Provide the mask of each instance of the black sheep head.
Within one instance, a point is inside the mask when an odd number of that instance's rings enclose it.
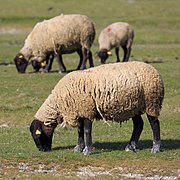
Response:
[[[55,124],[51,126],[46,126],[40,121],[36,119],[34,120],[33,120],[30,126],[30,131],[37,148],[40,150],[38,151],[51,151],[52,143],[52,139],[54,130],[57,125],[58,124]]]
[[[31,64],[35,72],[38,72],[42,67],[44,70],[45,66],[45,63],[41,62],[37,61],[39,60],[34,59],[32,61],[31,59]]]
[[[97,55],[100,59],[101,60],[101,64],[104,64],[106,61],[108,57],[112,55],[112,53],[106,49],[104,49],[100,50],[97,54]]]
[[[14,60],[18,73],[25,73],[25,71],[28,65],[28,59],[27,61],[22,53],[18,53],[14,59]]]

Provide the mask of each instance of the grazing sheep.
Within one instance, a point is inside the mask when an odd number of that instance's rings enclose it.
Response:
[[[78,126],[78,143],[73,151],[82,152],[86,155],[92,152],[92,139],[91,135],[92,127],[92,123],[95,118],[99,118],[105,121],[110,120],[122,123],[132,117],[134,128],[130,141],[126,148],[127,151],[131,150],[135,151],[140,136],[143,129],[143,121],[141,117],[142,113],[146,113],[153,131],[153,143],[152,152],[155,153],[160,151],[160,127],[158,118],[161,108],[164,95],[164,87],[162,78],[155,68],[150,65],[140,62],[133,61],[135,62],[119,63],[115,63],[103,65],[85,70],[71,72],[62,78],[55,87],[53,91],[42,105],[35,115],[35,119],[31,123],[30,129],[33,138],[38,148],[44,151],[51,150],[52,137],[54,129],[58,124],[65,125],[69,125],[74,127]],[[86,135],[86,145],[84,142],[84,132]]]
[[[128,61],[131,52],[131,48],[133,41],[134,35],[134,31],[132,27],[127,23],[121,22],[117,22],[108,26],[102,30],[100,34],[98,39],[99,45],[99,50],[100,50],[97,55],[101,59],[101,63],[105,63],[106,59],[112,54],[110,51],[111,49],[115,48],[115,53],[117,58],[117,62],[121,61],[120,60],[119,55],[119,47],[122,47],[124,52],[123,62],[124,62]]]
[[[62,60],[62,54],[67,54],[75,52],[79,54],[80,58],[80,62],[78,68],[79,69],[84,69],[86,66],[86,62],[89,57],[90,67],[94,67],[93,63],[92,54],[90,50],[95,37],[95,28],[93,23],[88,17],[84,15],[73,14],[71,15],[61,15],[48,20],[44,20],[43,22],[37,23],[31,32],[28,36],[23,47],[20,51],[16,56],[14,60],[16,65],[16,67],[19,73],[24,73],[30,59],[34,59],[39,62],[48,61],[49,56],[57,55],[59,67],[60,72],[65,72],[66,70]],[[48,70],[50,68],[44,68]]]

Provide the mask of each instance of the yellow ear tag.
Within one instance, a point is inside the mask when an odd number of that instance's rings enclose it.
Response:
[[[45,67],[45,63],[43,62],[41,62],[41,66],[44,67]]]
[[[108,55],[112,55],[112,54],[109,50],[107,53]]]
[[[19,57],[20,59],[23,58],[23,55],[20,55]]]
[[[42,133],[37,129],[35,133],[36,135],[40,135]]]

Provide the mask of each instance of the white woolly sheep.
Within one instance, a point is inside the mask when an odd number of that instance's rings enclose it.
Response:
[[[51,145],[54,128],[59,124],[63,125],[78,126],[78,143],[74,150],[75,151],[82,152],[86,155],[92,152],[92,140],[91,135],[92,127],[92,123],[95,118],[105,119],[105,121],[109,120],[118,122],[122,122],[132,118],[134,126],[134,129],[129,143],[126,147],[127,151],[131,150],[135,151],[140,136],[143,129],[143,121],[140,114],[146,113],[152,128],[153,134],[153,143],[152,152],[155,153],[160,151],[160,127],[158,118],[161,108],[164,95],[164,87],[162,78],[155,68],[150,65],[140,62],[133,61],[135,62],[119,63],[115,63],[103,65],[85,70],[71,72],[62,78],[55,87],[53,91],[42,105],[35,115],[35,119],[31,123],[30,129],[33,138],[39,150],[45,150],[43,151],[51,150]],[[84,142],[84,131],[86,134],[86,146]]]
[[[14,59],[18,72],[23,73],[25,72],[27,66],[30,59],[35,59],[39,62],[46,61],[50,55],[54,56],[56,53],[57,55],[60,72],[65,72],[66,70],[62,60],[62,54],[67,54],[75,52],[79,54],[80,58],[80,62],[78,68],[79,69],[85,69],[87,59],[89,58],[90,67],[94,67],[92,56],[90,49],[93,43],[95,36],[95,28],[93,23],[88,17],[84,15],[74,14],[68,15],[60,15],[48,20],[44,20],[43,22],[37,23],[33,29],[28,36],[23,47]]]
[[[119,47],[123,47],[122,48],[124,52],[123,62],[129,61],[128,60],[130,56],[132,43],[133,43],[134,35],[134,31],[132,27],[127,23],[123,22],[117,22],[110,25],[109,25],[101,31],[101,32],[98,39],[99,46],[99,50],[100,50],[97,55],[101,59],[101,63],[105,63],[106,59],[112,54],[110,51],[111,49],[115,48],[115,53],[117,58],[117,62],[121,61],[120,60],[119,55]]]

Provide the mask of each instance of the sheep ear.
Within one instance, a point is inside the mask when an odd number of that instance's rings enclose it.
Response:
[[[24,57],[21,53],[18,57],[18,58],[23,59]]]
[[[109,51],[106,53],[110,56],[112,56],[112,55],[111,51]]]
[[[37,129],[35,133],[36,135],[40,135],[41,133],[41,131]]]

